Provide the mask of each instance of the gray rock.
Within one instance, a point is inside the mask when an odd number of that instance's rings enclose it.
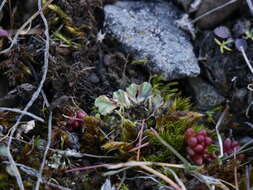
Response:
[[[179,10],[171,3],[159,1],[120,1],[112,5],[107,5],[104,7],[106,19],[105,20],[105,31],[120,42],[124,51],[133,55],[135,59],[141,59],[146,58],[150,61],[146,64],[150,72],[159,74],[163,76],[168,80],[177,79],[187,77],[195,77],[200,73],[200,69],[197,63],[197,60],[193,52],[193,48],[188,35],[182,31],[175,25],[175,21],[178,17]]]
[[[212,86],[204,81],[204,80],[198,77],[197,78],[193,78],[189,79],[190,88],[193,90],[196,103],[197,107],[202,110],[206,110],[211,109],[219,105],[225,101],[224,97],[217,93],[213,86]]]
[[[233,13],[238,9],[242,7],[242,1],[240,0],[237,1],[223,8],[216,11],[209,15],[204,17],[197,22],[197,25],[202,28],[206,29],[208,28],[212,28],[217,25],[221,23]],[[202,2],[195,15],[195,17],[198,17],[209,11],[210,11],[229,2],[230,0],[202,0]]]
[[[182,6],[187,13],[192,2],[192,0],[173,0],[174,2]]]

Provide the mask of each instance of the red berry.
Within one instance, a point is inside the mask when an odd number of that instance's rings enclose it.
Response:
[[[203,157],[199,155],[197,155],[193,157],[193,160],[196,165],[202,165],[203,163]]]
[[[83,116],[84,118],[87,114],[84,112],[80,112],[82,111],[78,112],[77,111],[77,116],[76,117],[80,119],[83,119]]]
[[[223,145],[225,152],[228,151],[231,147],[232,142],[230,138],[226,138],[224,141]]]
[[[191,148],[187,147],[187,154],[192,157],[193,155],[194,157],[195,153]]]
[[[200,135],[207,136],[207,131],[205,130],[201,130],[197,133]]]
[[[231,147],[235,147],[240,145],[238,141],[232,141]]]
[[[188,128],[185,133],[185,136],[188,137],[194,136],[195,134],[194,130],[192,128]]]
[[[72,126],[74,128],[78,128],[80,126],[78,121],[75,120]]]
[[[231,147],[230,149],[225,152],[230,155],[231,153],[232,155],[234,151]]]
[[[195,151],[199,153],[200,153],[204,151],[204,147],[200,144],[199,144],[194,147],[194,151]]]
[[[208,146],[212,144],[213,142],[211,138],[209,137],[205,137],[205,144]]]
[[[207,154],[203,154],[203,158],[206,159],[210,156]]]
[[[213,161],[212,160],[212,156],[209,154],[206,160],[209,162]]]
[[[236,146],[232,148],[234,151],[238,151],[240,148],[239,144],[238,146]]]
[[[205,138],[203,135],[197,135],[197,137],[196,137],[199,143],[200,143],[204,142]]]
[[[192,148],[196,146],[197,144],[197,138],[193,137],[191,137],[187,139],[187,144]]]

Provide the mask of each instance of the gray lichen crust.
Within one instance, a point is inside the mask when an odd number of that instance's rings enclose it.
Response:
[[[145,58],[149,60],[147,66],[151,72],[160,74],[168,80],[190,77],[195,77],[200,73],[200,69],[198,65],[197,60],[193,52],[193,48],[188,35],[177,27],[175,23],[179,12],[177,8],[171,3],[156,1],[120,1],[112,5],[106,5],[104,9],[106,18],[105,21],[105,31],[114,38],[121,43],[123,50],[131,54],[137,59],[141,59]]]

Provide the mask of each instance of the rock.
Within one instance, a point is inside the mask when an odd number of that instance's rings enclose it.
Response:
[[[133,55],[136,60],[141,59],[148,59],[149,61],[145,64],[149,70],[153,73],[159,74],[163,76],[168,80],[177,79],[187,77],[195,77],[200,73],[200,69],[198,65],[197,60],[193,52],[193,48],[188,35],[182,31],[175,25],[175,21],[178,17],[179,11],[171,2],[165,2],[156,0],[158,1],[120,1],[112,5],[107,5],[104,7],[105,15],[105,31],[118,41],[120,42],[124,51]]]
[[[18,86],[14,89],[9,92],[4,97],[0,97],[0,106],[3,107],[13,107],[13,106],[17,107],[21,105],[23,106],[23,105],[29,101],[29,99],[34,91],[36,90],[36,87],[28,83],[25,83]]]
[[[88,81],[89,81],[94,84],[96,84],[100,82],[100,81],[98,77],[95,73],[91,73],[88,77]]]
[[[175,2],[183,7],[186,12],[188,12],[190,6],[192,2],[192,0],[174,0]]]
[[[237,1],[223,8],[216,11],[209,15],[204,17],[197,22],[197,24],[200,28],[207,29],[213,28],[215,26],[221,23],[233,13],[235,12],[233,11],[240,9],[242,6],[242,2],[241,0],[237,0]],[[232,0],[202,0],[202,2],[197,10],[196,15],[195,13],[195,18],[200,16],[209,11],[223,5]]]
[[[208,110],[213,108],[219,105],[225,101],[224,97],[217,93],[213,86],[212,86],[204,81],[204,80],[198,77],[199,78],[193,78],[189,79],[190,88],[193,90],[194,95],[197,107],[202,110]]]

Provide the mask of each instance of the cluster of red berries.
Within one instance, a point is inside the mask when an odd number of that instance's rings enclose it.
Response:
[[[233,140],[229,138],[226,138],[223,143],[224,154],[228,155],[232,154],[240,149],[240,143],[237,141]],[[240,159],[242,159],[245,157],[243,156],[245,155],[242,154],[238,155],[239,160]]]
[[[88,115],[84,112],[78,111],[80,112],[76,112],[74,116],[68,116],[67,119],[68,117],[67,125],[70,130],[76,130],[82,127],[84,121],[83,120],[84,117]]]
[[[209,162],[216,157],[214,154],[212,154],[208,153],[208,149],[209,145],[213,144],[213,140],[209,137],[206,130],[201,130],[197,132],[192,129],[193,128],[188,128],[185,133],[185,138],[187,145],[187,156],[197,165],[202,165],[205,161],[208,162]]]

